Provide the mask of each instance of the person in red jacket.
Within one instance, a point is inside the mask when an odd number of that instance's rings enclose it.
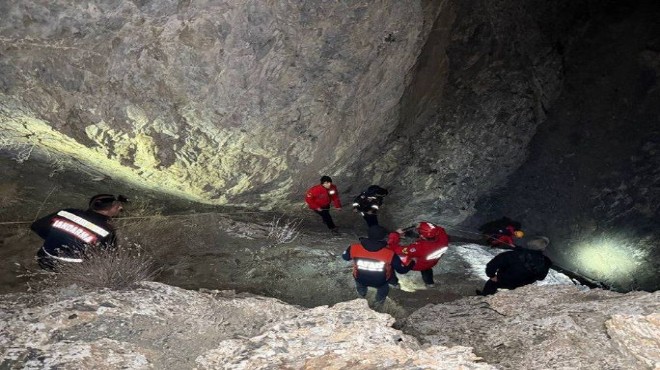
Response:
[[[479,229],[483,234],[486,243],[492,247],[503,248],[516,248],[516,241],[524,237],[524,233],[521,229],[521,223],[513,220],[507,217],[502,217],[501,219],[495,220],[482,225]]]
[[[331,231],[337,233],[338,229],[334,223],[329,211],[331,201],[339,212],[341,209],[341,203],[337,187],[332,183],[332,179],[328,176],[322,176],[320,180],[320,184],[314,186],[307,190],[305,200],[310,209],[311,209],[321,216],[322,220]]]
[[[397,255],[401,256],[405,264],[409,260],[416,261],[412,270],[421,272],[422,278],[427,287],[434,287],[433,271],[432,268],[438,263],[442,255],[448,250],[449,238],[445,230],[441,227],[428,222],[420,222],[416,229],[420,237],[411,244],[404,246],[400,245],[400,237],[404,234],[404,230],[399,229],[389,235],[388,245]],[[394,279],[389,282],[396,287],[398,285],[398,281]]]

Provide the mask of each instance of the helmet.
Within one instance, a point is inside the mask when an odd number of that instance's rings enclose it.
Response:
[[[517,230],[512,234],[517,238],[523,238],[525,234],[524,233],[522,230]]]
[[[433,223],[425,222],[420,222],[419,226],[418,226],[417,230],[420,236],[421,236],[428,239],[434,238],[436,235],[436,230],[434,230],[438,227],[432,224]]]

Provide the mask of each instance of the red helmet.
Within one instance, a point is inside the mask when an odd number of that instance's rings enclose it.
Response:
[[[427,239],[431,239],[435,237],[437,232],[438,227],[428,222],[421,222],[418,227],[417,230],[420,236],[421,236]]]

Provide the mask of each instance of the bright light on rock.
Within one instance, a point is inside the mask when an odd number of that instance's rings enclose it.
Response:
[[[635,271],[640,268],[642,255],[640,250],[620,239],[603,237],[581,244],[576,247],[576,264],[579,273],[598,281],[602,281],[610,283],[628,281],[634,278]]]

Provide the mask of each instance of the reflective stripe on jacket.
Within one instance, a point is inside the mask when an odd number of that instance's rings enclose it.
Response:
[[[395,254],[391,249],[383,248],[374,252],[366,250],[362,244],[357,243],[350,246],[350,252],[353,262],[353,275],[355,279],[362,281],[371,286],[378,286],[386,283],[391,278],[393,273],[391,263]]]

